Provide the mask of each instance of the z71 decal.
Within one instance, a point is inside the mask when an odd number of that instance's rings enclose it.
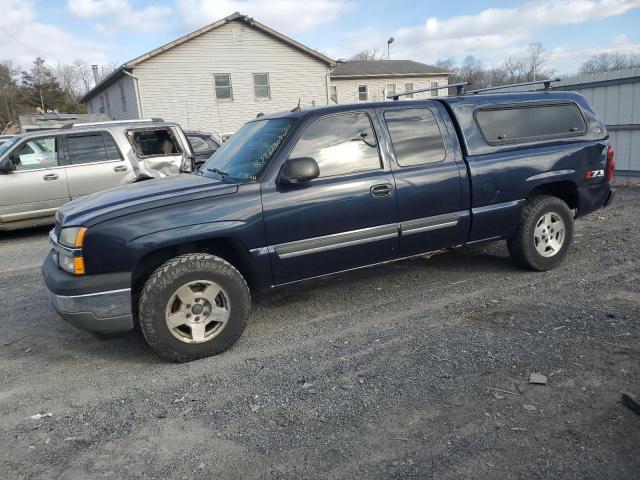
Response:
[[[594,171],[590,171],[586,172],[585,178],[587,179],[591,179],[600,177],[604,177],[604,170],[592,170]]]

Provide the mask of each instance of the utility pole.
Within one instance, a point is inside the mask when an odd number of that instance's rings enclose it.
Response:
[[[390,37],[387,42],[387,48],[388,52],[387,59],[388,61],[390,58],[390,44],[394,42],[394,38],[392,37]]]

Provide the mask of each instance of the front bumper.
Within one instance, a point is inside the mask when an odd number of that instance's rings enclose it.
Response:
[[[127,331],[133,329],[134,324],[131,306],[131,291],[125,282],[128,275],[111,274],[87,276],[75,276],[63,271],[56,266],[50,252],[43,265],[42,272],[45,285],[54,308],[67,322],[80,329],[95,332],[106,333]]]

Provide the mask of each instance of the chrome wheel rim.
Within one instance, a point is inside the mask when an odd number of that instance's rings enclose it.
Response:
[[[207,280],[196,280],[185,284],[176,290],[170,297],[165,310],[165,318],[167,326],[172,335],[179,340],[186,343],[204,343],[218,336],[225,327],[229,319],[230,313],[230,304],[229,297],[224,289],[217,283]]]
[[[551,257],[557,254],[562,248],[565,238],[565,225],[560,215],[554,212],[547,212],[541,216],[536,225],[534,231],[534,244],[537,251],[542,257]]]

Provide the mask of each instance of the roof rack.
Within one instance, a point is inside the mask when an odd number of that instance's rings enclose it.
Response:
[[[515,87],[529,86],[533,85],[544,84],[544,89],[546,90],[550,89],[551,82],[558,82],[562,80],[559,77],[554,79],[550,79],[542,80],[520,83],[495,86],[474,90],[466,92],[468,94],[477,94],[482,92],[498,90],[506,88]]]
[[[153,123],[164,122],[163,118],[157,118],[144,119],[120,120],[105,121],[93,122],[87,122],[71,123],[63,125],[61,128],[83,127],[104,126],[121,124],[140,123]]]
[[[399,100],[399,96],[412,95],[418,93],[429,91],[446,89],[451,88],[456,88],[456,95],[460,95],[464,93],[464,87],[472,84],[468,82],[460,82],[458,83],[450,84],[433,87],[412,90],[387,96],[387,99],[392,99],[395,101]]]

